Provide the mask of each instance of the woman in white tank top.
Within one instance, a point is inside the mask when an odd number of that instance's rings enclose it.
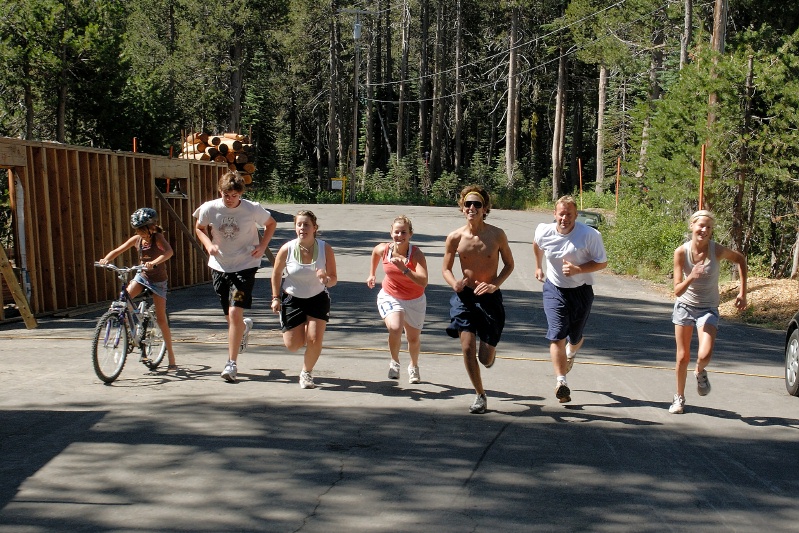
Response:
[[[315,237],[318,230],[317,219],[313,212],[304,210],[294,216],[294,225],[297,238],[283,245],[276,255],[271,281],[272,289],[271,309],[279,315],[284,344],[292,353],[305,346],[304,362],[299,380],[301,388],[315,388],[312,371],[321,353],[323,338],[330,312],[330,297],[327,289],[337,283],[335,256],[331,247],[324,241]]]

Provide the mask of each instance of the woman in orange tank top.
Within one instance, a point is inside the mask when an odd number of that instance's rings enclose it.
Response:
[[[366,281],[368,288],[375,288],[377,266],[382,262],[385,275],[377,300],[378,310],[385,323],[389,333],[388,342],[391,358],[388,374],[389,379],[399,379],[400,369],[399,355],[403,331],[407,339],[410,362],[408,369],[409,383],[414,384],[421,382],[418,361],[420,350],[420,338],[426,311],[426,298],[424,291],[428,281],[427,263],[423,253],[418,247],[410,245],[410,239],[413,234],[412,223],[405,215],[394,218],[390,234],[393,242],[379,244],[374,247],[371,257],[370,274]]]

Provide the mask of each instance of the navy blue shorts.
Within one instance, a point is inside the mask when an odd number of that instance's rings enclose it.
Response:
[[[450,311],[451,323],[446,329],[447,334],[454,338],[458,338],[461,331],[468,331],[474,333],[485,343],[491,346],[497,346],[504,328],[505,320],[505,313],[501,290],[476,296],[472,288],[466,287],[461,292],[453,294],[450,301],[451,307]]]
[[[550,341],[559,341],[565,339],[572,345],[578,344],[582,338],[584,328],[589,317],[594,297],[592,285],[584,285],[574,288],[558,288],[547,279],[543,286],[543,305],[548,324],[546,338]]]

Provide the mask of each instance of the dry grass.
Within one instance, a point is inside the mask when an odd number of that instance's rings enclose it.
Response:
[[[783,279],[749,278],[747,299],[749,307],[740,313],[734,306],[735,298],[738,292],[739,285],[737,281],[723,283],[720,287],[721,303],[719,310],[721,316],[728,319],[739,320],[745,323],[780,329],[784,328],[788,322],[799,309],[799,282],[795,280]]]

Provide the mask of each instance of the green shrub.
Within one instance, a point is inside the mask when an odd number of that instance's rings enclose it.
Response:
[[[673,253],[675,248],[685,241],[687,227],[684,221],[677,222],[650,209],[643,205],[630,202],[622,202],[616,215],[614,224],[602,226],[603,236],[608,256],[609,267],[617,273],[650,277],[671,272],[673,265]]]

